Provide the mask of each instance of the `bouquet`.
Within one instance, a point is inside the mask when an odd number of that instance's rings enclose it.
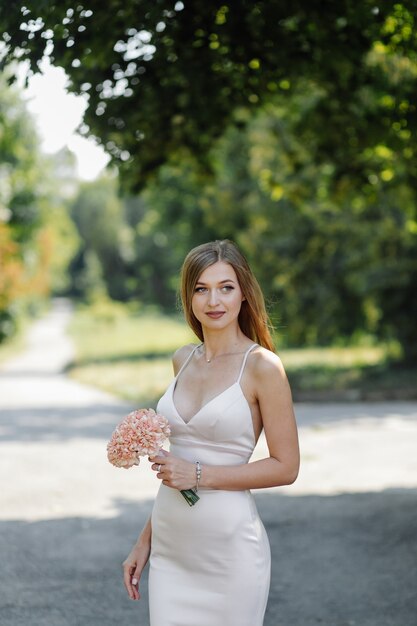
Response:
[[[107,446],[107,454],[109,462],[115,466],[127,469],[135,465],[139,465],[141,456],[156,456],[162,447],[164,440],[171,435],[168,420],[163,416],[157,413],[152,409],[138,409],[128,414],[115,429]],[[190,506],[194,505],[200,498],[193,489],[181,490],[182,495]]]

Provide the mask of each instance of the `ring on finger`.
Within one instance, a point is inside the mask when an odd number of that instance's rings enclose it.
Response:
[[[158,473],[162,472],[161,471],[161,464],[159,464],[157,470]]]

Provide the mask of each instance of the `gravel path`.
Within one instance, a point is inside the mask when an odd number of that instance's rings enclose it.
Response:
[[[32,326],[26,351],[0,369],[0,626],[111,626],[118,624],[148,626],[146,596],[139,604],[128,601],[121,582],[120,564],[150,512],[157,482],[146,461],[129,472],[115,469],[106,461],[105,446],[114,426],[131,407],[109,395],[70,380],[62,371],[72,357],[72,347],[64,332],[72,311],[67,301],[56,301],[50,313]],[[302,470],[294,486],[256,493],[258,506],[270,538],[273,557],[273,576],[265,626],[417,626],[417,402],[368,404],[301,404],[296,406],[302,453]],[[254,457],[265,454],[265,441],[260,440]]]

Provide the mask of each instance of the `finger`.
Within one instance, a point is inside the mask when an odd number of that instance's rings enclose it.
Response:
[[[158,464],[162,463],[164,460],[164,456],[158,455],[157,456],[149,457],[148,458],[148,459],[151,463]]]
[[[154,472],[159,473],[160,473],[167,469],[167,467],[165,463],[163,462],[159,462],[155,461],[151,466],[151,468]]]
[[[137,578],[132,578],[132,588],[133,592],[132,599],[135,600],[139,600],[141,596],[139,590],[139,579]]]
[[[170,454],[167,450],[161,449],[158,453],[158,455],[150,456],[149,455],[148,460],[152,463],[161,463],[166,457],[170,456]]]
[[[137,599],[138,590],[132,584],[132,575],[135,569],[135,566],[129,566],[127,565],[123,567],[124,573],[124,584],[130,598],[133,599]]]
[[[135,571],[132,577],[132,587],[134,591],[135,596],[134,599],[139,600],[141,596],[139,589],[140,576],[140,572],[139,571]]]

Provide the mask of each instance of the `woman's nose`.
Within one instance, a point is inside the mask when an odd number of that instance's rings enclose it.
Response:
[[[214,289],[209,291],[209,305],[211,306],[215,306],[218,302],[218,294],[216,289]]]

